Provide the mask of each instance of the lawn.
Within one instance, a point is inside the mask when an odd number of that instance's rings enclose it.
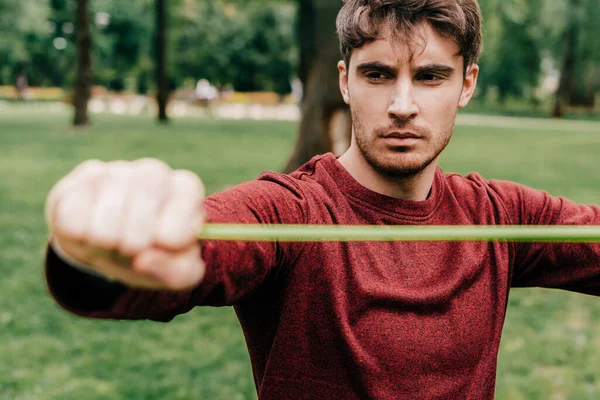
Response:
[[[0,399],[256,399],[250,366],[241,331],[231,309],[197,309],[168,323],[95,321],[75,317],[61,310],[50,298],[44,284],[42,265],[47,233],[42,213],[45,196],[54,183],[78,163],[91,157],[106,160],[157,157],[177,168],[187,168],[201,175],[210,194],[256,176],[264,169],[281,170],[294,145],[296,124],[288,122],[226,122],[183,118],[163,127],[148,118],[134,117],[94,116],[94,126],[86,131],[68,128],[69,114],[29,114],[21,112],[0,115]],[[520,289],[512,292],[499,360],[497,399],[600,399],[600,298],[539,289]],[[600,180],[597,175],[600,159],[600,122],[597,134],[567,130],[508,129],[480,126],[460,126],[441,163],[446,172],[466,173],[475,170],[487,178],[510,179],[585,203],[600,203]]]

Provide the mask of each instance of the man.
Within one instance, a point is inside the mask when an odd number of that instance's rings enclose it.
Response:
[[[101,318],[168,320],[199,305],[233,305],[243,328],[251,359],[260,399],[493,399],[497,354],[510,286],[552,287],[600,295],[600,244],[534,244],[466,242],[422,243],[273,243],[196,241],[204,216],[209,222],[366,225],[462,225],[581,224],[600,225],[600,207],[578,205],[514,183],[485,180],[478,175],[445,175],[437,166],[438,157],[450,139],[458,109],[467,105],[476,87],[481,40],[480,11],[475,0],[347,0],[337,22],[344,60],[339,63],[341,93],[353,112],[352,147],[337,160],[332,154],[318,156],[291,175],[270,173],[202,201],[202,182],[190,172],[172,170],[156,160],[108,163],[86,162],[57,184],[46,202],[53,240],[47,257],[47,279],[53,294],[64,307],[79,315]]]

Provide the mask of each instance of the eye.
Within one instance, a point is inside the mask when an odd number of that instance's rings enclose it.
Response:
[[[372,72],[367,72],[365,73],[365,77],[369,80],[375,82],[383,81],[383,80],[387,79],[387,77],[384,73],[376,71],[370,71]]]
[[[442,80],[445,78],[442,76],[431,73],[424,73],[426,74],[422,74],[419,78],[419,80],[427,82],[437,82]]]

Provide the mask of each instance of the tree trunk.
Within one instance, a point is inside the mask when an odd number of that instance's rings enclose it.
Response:
[[[572,0],[569,21],[564,36],[564,48],[563,63],[560,80],[559,87],[555,95],[555,99],[552,113],[552,117],[557,118],[562,118],[565,113],[565,108],[572,97],[575,84],[576,51],[578,32],[577,21],[575,17],[575,12],[577,5],[577,0]]]
[[[166,5],[165,0],[156,0],[156,9],[155,13],[156,21],[155,61],[157,93],[158,115],[158,120],[162,123],[168,122],[167,111],[166,113],[169,93],[168,82],[166,70],[166,13]]]
[[[336,0],[299,0],[299,27],[307,31],[300,32],[300,77],[303,81],[304,93],[298,137],[294,151],[285,168],[286,173],[296,169],[316,155],[331,152],[341,154],[349,147],[351,134],[351,117],[347,106],[344,102],[339,89],[337,63],[341,59],[338,39],[335,33],[335,21],[342,2]]]
[[[307,84],[309,72],[312,66],[312,62],[316,54],[316,47],[317,43],[315,35],[317,30],[312,28],[316,25],[315,19],[316,17],[313,0],[299,0],[298,15],[296,25],[297,35],[299,46],[299,68],[298,75],[301,82],[305,85]]]
[[[73,94],[73,102],[75,113],[73,123],[76,126],[85,126],[89,124],[88,111],[88,105],[91,95],[92,64],[91,55],[91,45],[92,47],[89,25],[88,0],[77,0],[76,23],[76,40],[78,52],[77,65],[77,74]]]

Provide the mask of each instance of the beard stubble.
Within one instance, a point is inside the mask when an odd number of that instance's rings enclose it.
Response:
[[[392,178],[409,178],[419,174],[436,160],[449,143],[454,127],[456,116],[442,130],[438,136],[431,132],[411,125],[410,121],[397,121],[390,126],[375,128],[371,136],[366,132],[359,116],[350,108],[354,132],[354,138],[359,151],[370,166],[381,175]],[[423,153],[415,154],[415,149],[392,149],[386,148],[385,155],[377,146],[377,142],[383,135],[395,130],[407,130],[422,136],[427,143],[427,150]]]

